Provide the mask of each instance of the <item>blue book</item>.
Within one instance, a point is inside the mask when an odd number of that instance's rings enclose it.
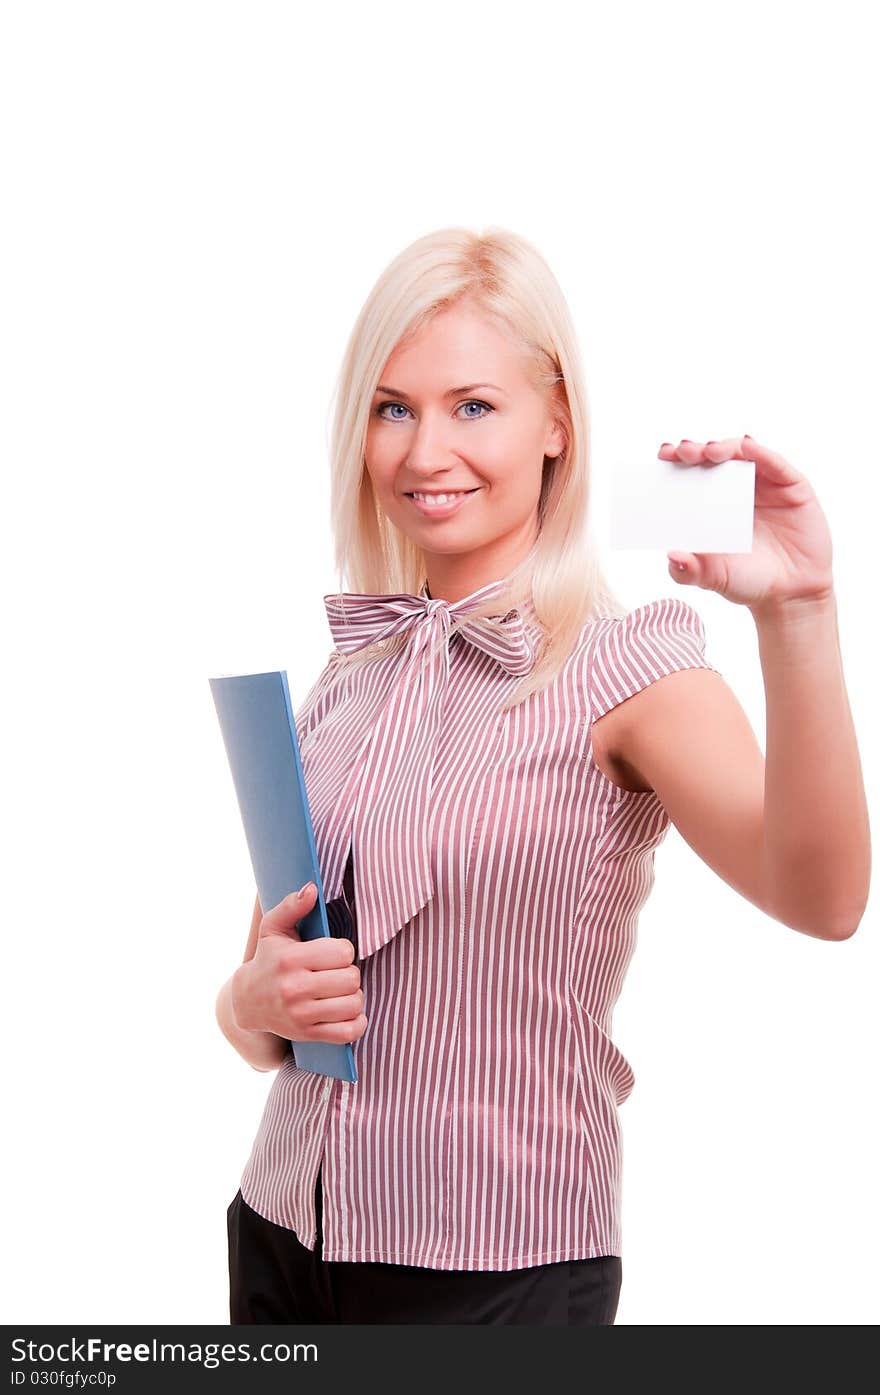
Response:
[[[260,903],[264,912],[276,906],[285,896],[312,880],[319,891],[313,908],[296,926],[302,941],[346,932],[352,922],[341,897],[329,904],[325,903],[286,672],[272,672],[215,677],[209,680],[247,840]],[[355,1083],[357,1075],[351,1043],[291,1041],[297,1067]]]

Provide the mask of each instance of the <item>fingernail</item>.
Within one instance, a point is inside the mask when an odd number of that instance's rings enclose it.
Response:
[[[691,438],[682,438],[682,443],[694,443],[689,439]]]
[[[710,440],[705,443],[706,445],[707,446],[715,444],[718,442],[714,440]]]
[[[749,439],[749,440],[753,439],[747,432],[742,439]]]
[[[301,897],[304,897],[316,889],[314,883],[310,881],[300,888],[297,894]]]

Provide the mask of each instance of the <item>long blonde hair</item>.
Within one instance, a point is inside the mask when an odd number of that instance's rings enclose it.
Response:
[[[528,597],[544,633],[534,668],[508,696],[505,711],[552,682],[571,653],[585,623],[592,618],[626,613],[601,571],[589,516],[589,415],[581,359],[570,313],[556,278],[537,249],[521,236],[494,226],[481,233],[455,226],[422,236],[399,253],[375,282],[352,329],[336,381],[329,449],[331,464],[331,521],[340,591],[418,594],[427,574],[424,554],[379,508],[364,461],[371,403],[384,366],[393,351],[418,333],[433,315],[465,298],[523,349],[528,375],[563,428],[566,444],[558,459],[546,457],[538,510],[539,534],[529,554],[507,577],[507,586],[469,616],[502,614]],[[405,634],[340,658],[334,667],[340,675],[406,644]]]

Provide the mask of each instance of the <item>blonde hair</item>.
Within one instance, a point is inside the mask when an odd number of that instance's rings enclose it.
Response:
[[[530,378],[563,429],[566,445],[558,458],[546,457],[538,510],[539,534],[527,557],[508,576],[506,586],[468,616],[502,614],[529,598],[543,633],[535,666],[506,699],[504,711],[548,685],[566,662],[589,618],[626,613],[602,574],[589,520],[589,418],[583,371],[575,332],[564,296],[547,263],[531,242],[496,226],[481,233],[454,226],[422,236],[399,253],[376,281],[353,327],[337,377],[329,451],[331,462],[331,518],[340,591],[417,594],[427,575],[424,554],[379,508],[364,461],[371,403],[384,366],[394,350],[418,333],[433,315],[465,299],[521,346]],[[406,644],[405,634],[341,657],[334,666],[340,675]]]

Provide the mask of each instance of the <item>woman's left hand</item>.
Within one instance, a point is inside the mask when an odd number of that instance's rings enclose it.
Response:
[[[821,600],[833,595],[831,535],[825,516],[806,477],[794,469],[781,455],[747,436],[704,443],[682,440],[677,447],[665,442],[657,453],[662,459],[705,468],[729,459],[752,460],[756,466],[753,540],[751,553],[692,553],[676,551],[668,553],[670,574],[679,582],[714,591],[733,602],[757,609],[798,600]]]

